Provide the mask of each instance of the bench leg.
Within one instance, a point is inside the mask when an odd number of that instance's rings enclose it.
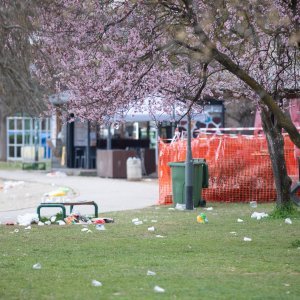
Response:
[[[93,203],[95,211],[95,218],[99,217],[98,216],[98,206],[94,201]]]
[[[60,204],[50,205],[48,205],[42,204],[38,206],[37,209],[37,213],[40,220],[41,216],[40,214],[41,208],[46,207],[44,208],[49,207],[47,208],[51,207],[49,208],[57,207],[62,209],[63,217],[64,218],[66,218],[66,211],[65,206]]]

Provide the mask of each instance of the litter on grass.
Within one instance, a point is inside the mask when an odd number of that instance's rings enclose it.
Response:
[[[37,264],[34,264],[32,268],[36,270],[40,270],[42,267],[40,263],[35,263]]]
[[[17,220],[20,226],[28,226],[32,224],[33,223],[38,223],[39,219],[37,214],[33,213],[27,213],[23,215],[18,215]]]
[[[24,228],[26,230],[31,230],[31,226],[30,225]]]
[[[38,222],[38,226],[44,226],[46,224],[40,221]]]
[[[243,241],[244,240],[246,242],[251,242],[252,240],[252,239],[248,237],[244,237]]]
[[[285,221],[286,224],[292,224],[292,220],[290,218],[286,218]]]
[[[245,222],[241,219],[239,218],[238,217],[237,222],[240,223]]]
[[[95,226],[96,230],[102,231],[106,230],[105,226],[102,224],[98,224]]]
[[[143,223],[143,221],[137,221],[132,223],[135,225],[142,225]]]
[[[269,215],[264,212],[260,213],[258,212],[254,212],[253,214],[252,212],[251,218],[255,219],[260,220],[263,218],[265,218],[269,216]]]
[[[204,210],[208,211],[212,211],[213,209],[213,207],[206,207],[208,208],[204,208]]]
[[[155,227],[151,226],[153,227],[148,227],[148,231],[153,232],[155,231]]]
[[[154,276],[157,274],[153,271],[148,270],[147,272],[147,276]]]
[[[155,286],[154,289],[155,292],[160,293],[164,293],[165,291],[166,290],[158,286]]]
[[[92,286],[97,287],[103,286],[102,285],[102,283],[96,280],[92,280]]]
[[[202,213],[198,215],[197,218],[197,222],[202,224],[207,223],[208,223],[208,220],[205,214],[203,213]]]
[[[164,238],[164,236],[160,235],[156,235],[157,238]]]

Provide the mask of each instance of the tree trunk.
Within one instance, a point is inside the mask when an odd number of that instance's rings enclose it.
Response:
[[[274,176],[276,191],[277,194],[276,203],[278,209],[291,209],[292,203],[290,196],[290,190],[292,181],[287,172],[286,163],[284,155],[284,139],[282,133],[282,128],[279,126],[274,118],[274,116],[267,108],[263,108],[261,112],[261,116],[263,128],[266,135],[267,142]]]
[[[0,104],[0,135],[1,139],[0,146],[0,161],[6,161],[7,152],[6,154],[7,145],[6,138],[7,138],[6,125],[6,115]]]

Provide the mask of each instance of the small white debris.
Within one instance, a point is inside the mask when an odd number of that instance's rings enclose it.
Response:
[[[232,231],[231,233],[230,231],[230,234],[235,235],[237,235],[237,232]]]
[[[143,221],[137,221],[132,224],[136,225],[142,225],[143,223]]]
[[[164,238],[164,236],[160,235],[156,235],[157,238]]]
[[[50,219],[50,220],[53,224],[56,220],[56,216],[52,216]]]
[[[98,224],[95,226],[96,230],[102,231],[107,229],[105,227],[103,224]]]
[[[14,229],[14,233],[18,233],[19,231],[19,229]]]
[[[28,226],[23,229],[27,230],[31,230],[31,226]]]
[[[155,230],[156,229],[152,226],[153,227],[149,227],[148,230],[149,231],[154,232]]]
[[[97,287],[102,286],[102,283],[96,280],[92,280],[92,286]]]
[[[81,231],[84,232],[88,231],[90,229],[86,228],[82,228]]]
[[[35,263],[37,264],[34,264],[32,268],[36,270],[40,270],[42,267],[40,263]]]
[[[152,223],[157,223],[157,220],[151,220]]]
[[[244,240],[246,242],[251,242],[252,240],[252,239],[248,237],[244,237],[243,241]]]
[[[213,207],[206,207],[208,208],[204,208],[204,210],[208,211],[212,211],[213,209]]]
[[[286,218],[285,221],[286,224],[292,224],[292,220],[290,218]]]
[[[88,230],[87,233],[94,233],[90,230]]]
[[[157,274],[155,272],[148,270],[147,272],[147,276],[154,276]]]
[[[175,208],[171,207],[169,208],[168,209],[168,210],[173,211],[175,210]]]
[[[241,219],[239,218],[238,217],[237,222],[240,223],[245,222]]]
[[[134,218],[133,220],[132,218],[132,223],[138,222],[140,220],[138,218]]]
[[[291,284],[285,283],[284,282],[284,286],[289,287],[290,285]]]
[[[164,293],[165,291],[166,290],[158,286],[155,286],[154,289],[155,292],[160,293]]]
[[[252,212],[251,218],[255,219],[260,220],[263,218],[270,216],[264,212],[260,213],[258,212],[254,212],[253,214]]]

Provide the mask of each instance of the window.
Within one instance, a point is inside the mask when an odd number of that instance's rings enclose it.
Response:
[[[7,117],[7,160],[22,160],[22,148],[27,147],[34,147],[35,139],[36,136],[38,147],[43,150],[43,157],[39,159],[50,159],[51,155],[51,151],[47,144],[47,140],[50,139],[51,133],[51,124],[50,119],[42,119],[26,117]]]

